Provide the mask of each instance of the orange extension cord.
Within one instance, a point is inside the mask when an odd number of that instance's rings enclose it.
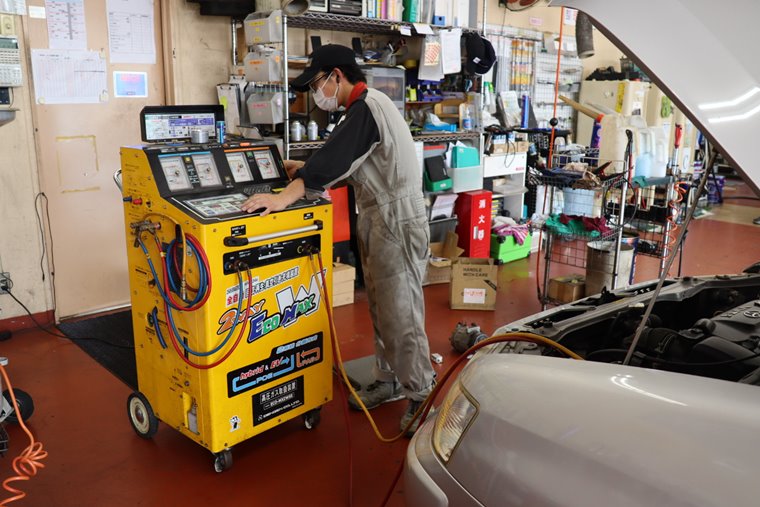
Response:
[[[14,495],[0,502],[0,506],[5,506],[26,496],[26,493],[11,486],[11,483],[19,481],[26,481],[35,476],[40,468],[45,468],[41,461],[48,456],[47,450],[44,452],[42,443],[35,441],[33,434],[29,430],[20,416],[19,408],[8,376],[4,367],[0,364],[0,372],[11,396],[12,404],[17,415],[19,424],[29,438],[30,444],[13,460],[12,465],[13,469],[17,475],[8,478],[3,481],[3,488]]]
[[[680,182],[676,182],[674,187],[677,193],[676,198],[668,202],[669,212],[666,220],[670,223],[669,231],[664,240],[669,252],[678,247],[677,242],[677,237],[675,234],[679,228],[677,221],[680,215],[680,204],[683,200],[686,190],[682,188]]]
[[[559,78],[561,66],[561,61],[563,34],[565,7],[561,7],[560,20],[559,41],[559,48],[557,52],[557,61],[555,73],[555,83],[554,96],[553,113],[552,117],[556,118],[557,109],[559,97]],[[541,285],[540,265],[541,255],[536,255],[536,284],[537,294],[539,301],[543,306],[543,296],[540,283]],[[551,167],[552,163],[553,151],[555,136],[556,125],[552,125],[550,139],[547,164]],[[548,188],[546,185],[544,191],[542,214],[546,214],[546,199]],[[539,250],[542,243],[542,229],[540,229],[538,241]]]

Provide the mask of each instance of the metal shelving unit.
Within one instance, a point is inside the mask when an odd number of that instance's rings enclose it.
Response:
[[[612,279],[610,290],[615,288],[618,279],[619,261],[624,229],[626,225],[626,196],[628,192],[629,183],[625,173],[618,174],[594,184],[587,181],[570,172],[556,172],[550,175],[543,175],[531,178],[531,184],[545,189],[545,211],[551,217],[543,224],[544,244],[544,267],[541,302],[544,309],[550,304],[558,304],[547,296],[553,263],[563,264],[586,269],[587,265],[589,244],[593,242],[612,246],[612,258],[608,267],[611,271]],[[583,217],[566,224],[561,221],[562,215]],[[592,169],[597,165],[596,161],[586,160]],[[588,227],[597,227],[597,230],[589,230]],[[537,208],[537,213],[543,211]]]
[[[345,15],[308,11],[300,15],[294,16],[282,15],[283,35],[283,66],[282,89],[286,98],[289,94],[288,65],[288,27],[303,29],[315,29],[352,32],[382,35],[399,35],[401,27],[406,27],[414,34],[414,29],[412,23]],[[284,128],[283,134],[285,158],[289,158],[291,150],[311,150],[320,148],[324,141],[290,143],[290,114],[288,101],[285,99],[283,107]],[[446,133],[424,134],[414,136],[415,140],[425,142],[438,142],[464,140],[477,140],[480,149],[482,142],[482,132],[458,132],[456,133]],[[482,30],[485,31],[485,22],[487,10],[487,1],[483,0],[483,17]],[[481,31],[477,29],[462,27],[463,32],[474,31]],[[435,27],[441,29],[446,29],[451,27]]]
[[[478,140],[481,135],[479,132],[463,132],[459,133],[422,134],[413,135],[414,140],[428,143],[441,142],[448,142],[460,140],[465,140],[469,139],[474,140]],[[320,148],[326,141],[307,141],[305,142],[290,143],[289,148],[294,151],[301,150],[312,150]]]

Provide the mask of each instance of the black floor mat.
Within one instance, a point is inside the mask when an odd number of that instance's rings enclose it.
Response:
[[[113,374],[133,389],[137,391],[137,379],[131,311],[126,310],[120,312],[72,322],[63,322],[57,326],[60,330],[89,355]]]

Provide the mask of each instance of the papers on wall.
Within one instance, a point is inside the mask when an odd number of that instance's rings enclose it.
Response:
[[[6,13],[11,14],[22,15],[26,14],[26,4],[25,0],[0,0],[0,13]]]
[[[442,69],[444,74],[460,73],[461,69],[461,46],[460,42],[462,30],[458,29],[446,30],[440,31],[442,59]]]
[[[46,10],[49,44],[49,49],[87,49],[87,37],[85,19],[84,0],[70,0],[66,1],[54,0],[46,0],[45,4]]]
[[[154,25],[154,0],[107,0],[107,6],[110,59],[110,63],[131,63],[154,64],[156,60]]]
[[[441,40],[439,35],[426,35],[424,41],[422,51],[422,57],[420,63],[418,74],[419,81],[441,81],[444,77],[441,54]]]
[[[93,103],[104,102],[108,100],[108,88],[105,59],[99,52],[93,51],[69,50],[32,50],[32,69],[35,85],[35,92],[36,102],[40,104],[60,104]]]

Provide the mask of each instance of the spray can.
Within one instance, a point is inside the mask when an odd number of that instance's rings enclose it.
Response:
[[[225,121],[218,121],[217,120],[216,125],[217,143],[223,143],[224,141],[226,128],[225,130]]]
[[[307,125],[307,139],[310,141],[316,141],[318,138],[318,125],[315,120],[310,120]]]

